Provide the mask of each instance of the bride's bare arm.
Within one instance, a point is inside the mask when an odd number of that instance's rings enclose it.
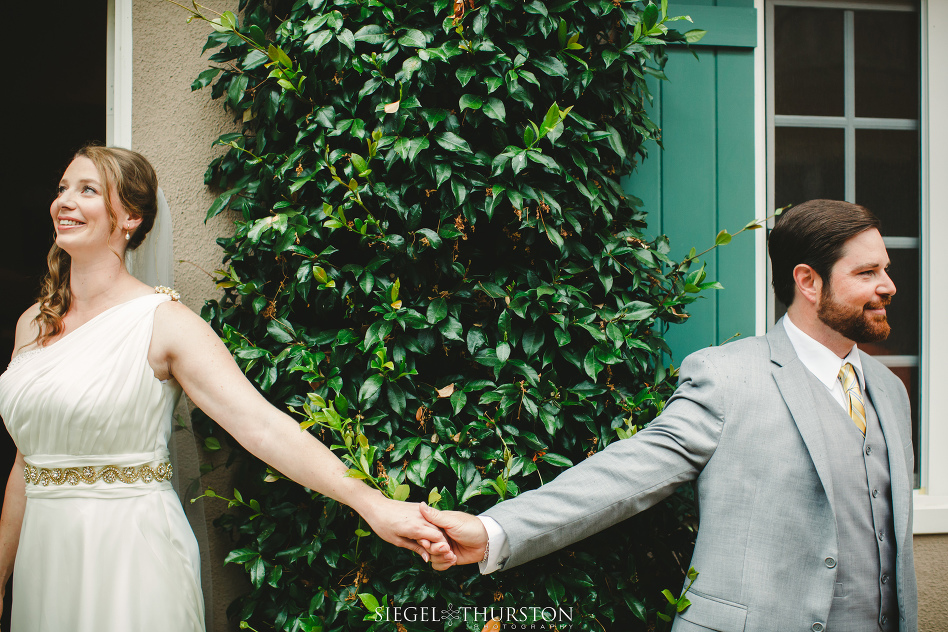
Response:
[[[181,303],[167,302],[157,308],[149,361],[159,379],[173,376],[196,405],[216,421],[249,451],[298,483],[352,507],[365,519],[376,533],[388,542],[414,550],[427,559],[427,554],[417,542],[444,542],[443,534],[422,517],[417,504],[394,501],[356,479],[344,476],[348,468],[324,445],[308,432],[301,431],[298,423],[265,400],[243,374],[220,339],[202,319]]]
[[[24,473],[25,463],[23,455],[18,450],[7,481],[0,520],[0,613],[2,609],[6,585],[13,571],[26,502]],[[24,347],[30,344],[36,338],[36,328],[33,320],[38,312],[38,306],[34,305],[21,315],[16,326],[14,349],[14,356]]]
[[[26,500],[25,495],[25,483],[23,475],[25,464],[22,454],[18,451],[6,485],[2,511],[0,518],[0,612],[2,612],[2,599],[5,593],[5,587],[13,571],[14,563],[19,540]]]

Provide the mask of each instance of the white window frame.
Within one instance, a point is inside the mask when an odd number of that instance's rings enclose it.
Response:
[[[942,35],[948,27],[948,4],[939,0],[921,0],[921,22],[922,182],[922,365],[920,462],[921,486],[915,495],[914,533],[948,533],[948,413],[948,365],[948,333],[944,326],[948,308],[948,295],[932,283],[948,269],[948,250],[943,245],[948,238],[948,182],[943,174],[948,173],[948,111],[948,75],[939,68],[948,54],[948,43]]]
[[[948,41],[937,35],[948,31],[948,3],[937,0],[920,0],[921,39],[921,122],[921,304],[920,439],[918,468],[922,485],[914,493],[913,533],[918,534],[948,533],[948,452],[948,389],[940,385],[948,385],[948,331],[944,326],[948,313],[948,292],[933,292],[933,279],[940,279],[948,269],[948,250],[942,246],[948,238],[948,178],[936,175],[948,173],[948,106],[948,73],[938,72],[940,60],[948,59]],[[773,103],[773,67],[768,20],[772,20],[774,0],[755,0],[758,16],[758,41],[766,44],[755,49],[756,200],[759,217],[767,217],[775,206],[769,185],[773,180],[773,120],[769,120],[768,103]],[[773,294],[768,285],[768,261],[764,231],[756,231],[756,278],[758,290],[755,319],[758,336],[766,332],[769,314],[773,314]],[[778,4],[817,7],[829,5],[858,10],[882,9],[879,2],[800,0],[778,0]],[[904,239],[887,240],[888,247],[910,247],[915,245]],[[913,356],[889,358],[898,364],[919,362]]]
[[[107,12],[107,76],[106,145],[132,149],[132,71],[133,67],[132,26],[132,8],[133,0],[109,0]]]

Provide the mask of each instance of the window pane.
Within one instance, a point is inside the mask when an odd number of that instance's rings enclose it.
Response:
[[[856,201],[873,211],[883,223],[883,235],[918,237],[920,220],[919,145],[918,131],[890,130],[856,130]]]
[[[874,11],[855,11],[855,94],[856,116],[915,119],[919,118],[919,19],[917,13]]]
[[[777,6],[775,10],[774,29],[774,73],[775,113],[779,115],[811,115],[840,116],[844,115],[843,78],[843,10],[833,10]]]
[[[775,203],[778,208],[790,204],[797,204],[816,198],[842,200],[845,195],[844,133],[843,129],[823,129],[779,127],[775,129]]]
[[[920,290],[919,286],[920,266],[918,250],[889,248],[888,253],[891,263],[889,274],[897,289],[896,293],[887,309],[888,319],[891,326],[891,333],[886,341],[875,343],[861,344],[860,348],[873,355],[917,355],[919,351],[919,322]]]

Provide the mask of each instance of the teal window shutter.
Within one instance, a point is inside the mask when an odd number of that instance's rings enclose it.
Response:
[[[757,44],[757,16],[752,0],[737,0],[725,6],[674,5],[675,14],[691,15],[695,27],[709,32],[694,48],[698,60],[685,47],[668,49],[667,80],[652,83],[654,98],[650,114],[662,130],[663,151],[654,145],[635,173],[625,183],[626,191],[642,199],[649,216],[649,232],[670,237],[673,258],[682,259],[693,246],[700,251],[712,245],[719,229],[735,232],[755,218],[754,49]],[[668,339],[676,366],[690,352],[711,345],[720,344],[736,335],[747,337],[755,334],[755,307],[758,293],[766,288],[756,288],[754,234],[749,232],[705,256],[709,280],[719,280],[725,289],[711,292],[688,307],[692,317],[684,324],[670,328]]]

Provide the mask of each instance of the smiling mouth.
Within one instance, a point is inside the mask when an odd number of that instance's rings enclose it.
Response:
[[[864,306],[864,312],[872,318],[881,319],[888,317],[886,307],[890,301],[887,301],[882,303],[868,304]]]
[[[84,225],[84,223],[72,220],[59,220],[58,225],[62,227],[67,227],[80,226]]]

